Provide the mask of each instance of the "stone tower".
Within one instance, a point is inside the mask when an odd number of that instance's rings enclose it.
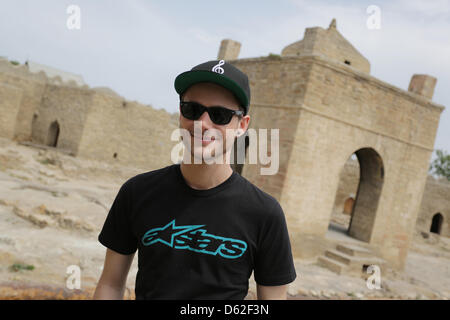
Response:
[[[224,39],[221,43],[219,50],[217,59],[220,60],[222,59],[227,60],[233,60],[238,58],[240,51],[241,45],[239,42],[232,40],[228,39]]]
[[[308,56],[315,55],[325,57],[332,60],[349,65],[358,70],[366,73],[370,73],[370,62],[358,52],[349,41],[348,41],[336,30],[336,21],[334,18],[327,29],[324,29],[320,27],[306,28],[303,39],[284,48],[281,53],[282,56]]]

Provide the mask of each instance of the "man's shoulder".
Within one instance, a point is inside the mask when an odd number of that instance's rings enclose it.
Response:
[[[132,188],[141,187],[150,183],[151,184],[157,183],[166,179],[170,176],[174,174],[176,164],[172,164],[158,169],[151,170],[146,172],[140,173],[132,177],[125,181],[124,186],[134,186]]]
[[[260,211],[265,213],[270,212],[279,211],[281,207],[277,199],[254,184],[244,177],[240,175],[241,182],[243,186],[243,190],[245,198],[247,203],[262,210]]]

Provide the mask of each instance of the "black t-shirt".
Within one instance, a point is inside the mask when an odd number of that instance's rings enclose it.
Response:
[[[260,285],[281,285],[290,283],[296,278],[288,232],[283,211],[277,200],[254,185],[234,171],[228,179],[216,187],[205,190],[197,190],[190,187],[185,181],[178,163],[160,169],[136,175],[125,182],[120,189],[109,212],[98,239],[103,245],[121,254],[133,254],[138,248],[138,269],[135,288],[136,299],[244,299],[248,292],[248,281],[253,269],[255,280]]]

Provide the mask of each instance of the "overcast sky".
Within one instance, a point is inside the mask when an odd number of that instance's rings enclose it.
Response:
[[[23,63],[26,59],[82,75],[89,87],[108,86],[128,100],[134,100],[173,112],[178,108],[178,98],[173,86],[173,81],[178,74],[204,61],[216,59],[221,39],[228,38],[242,42],[240,58],[265,56],[271,53],[280,54],[284,47],[303,38],[304,28],[316,26],[327,28],[332,18],[337,18],[337,30],[356,47],[371,63],[371,75],[407,91],[411,76],[416,73],[432,75],[438,79],[433,99],[437,103],[447,107],[442,114],[434,149],[444,149],[450,152],[450,51],[450,0],[346,1],[261,0],[195,1],[152,1],[148,0],[134,1],[104,0],[88,1],[42,0],[38,1],[12,0],[0,0],[0,55]],[[78,5],[81,11],[80,29],[69,30],[66,24],[70,14],[65,11],[71,4]],[[367,20],[372,13],[367,13],[367,9],[371,4],[380,7],[380,29],[368,29]]]

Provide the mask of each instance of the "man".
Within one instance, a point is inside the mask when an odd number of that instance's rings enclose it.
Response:
[[[296,278],[288,233],[283,211],[276,199],[259,189],[237,173],[232,170],[228,161],[216,161],[229,159],[235,136],[243,134],[247,130],[250,118],[248,114],[250,98],[250,90],[247,76],[237,68],[223,60],[203,63],[179,75],[175,80],[175,88],[180,97],[180,128],[189,133],[182,138],[186,147],[183,162],[134,176],[124,183],[116,197],[98,239],[107,249],[103,271],[94,295],[94,299],[122,299],[127,275],[136,250],[139,256],[135,290],[137,299],[244,299],[248,292],[248,280],[253,270],[256,283],[258,299],[286,299],[287,285]],[[230,136],[226,130],[236,133]]]

